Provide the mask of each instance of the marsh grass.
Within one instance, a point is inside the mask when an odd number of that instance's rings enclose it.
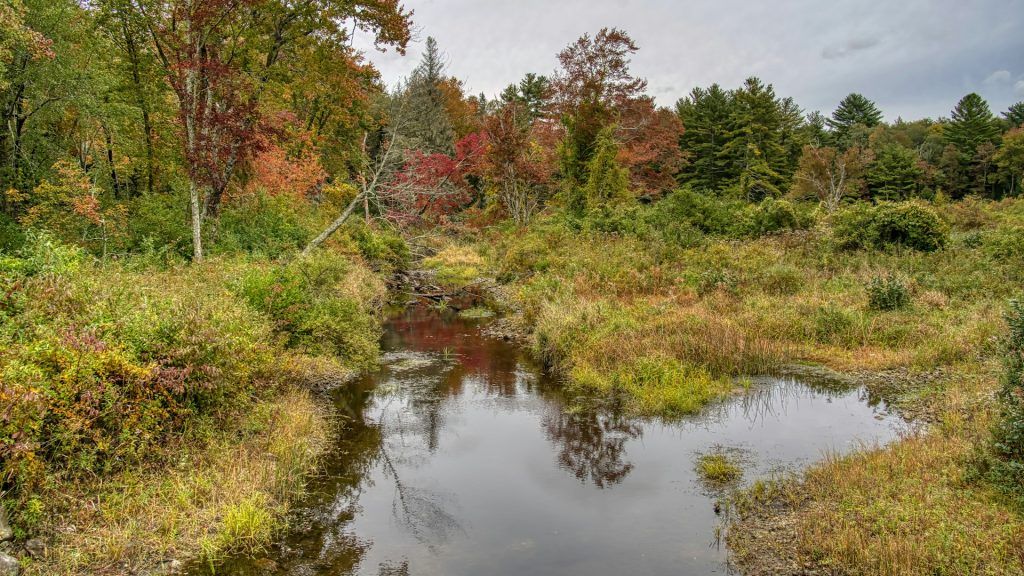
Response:
[[[814,225],[763,235],[730,236],[713,222],[729,222],[730,216],[681,213],[672,221],[692,231],[682,243],[666,227],[616,227],[614,233],[601,233],[602,227],[575,224],[556,214],[538,217],[526,230],[490,229],[475,247],[498,277],[509,284],[537,354],[572,385],[594,395],[621,397],[628,408],[640,414],[670,416],[692,411],[730,391],[728,376],[764,373],[790,363],[820,364],[841,372],[908,374],[902,381],[875,380],[871,390],[911,413],[925,415],[929,426],[885,448],[866,447],[844,457],[831,456],[802,476],[755,483],[732,498],[738,510],[774,517],[786,510],[786,530],[752,533],[767,545],[748,556],[761,563],[767,555],[798,556],[801,566],[823,567],[830,574],[1024,574],[1024,530],[1020,514],[995,490],[970,478],[970,461],[977,446],[989,443],[1007,301],[1024,293],[1024,200],[993,202],[970,198],[925,208],[919,204],[865,209],[872,219],[871,238],[851,243],[856,227],[822,218]],[[903,223],[926,222],[925,236],[902,236]],[[651,211],[675,210],[673,202],[700,200],[688,197],[656,203]],[[899,283],[879,284],[878,295],[867,289],[873,278],[900,278]],[[946,377],[919,381],[914,375],[938,371]]]
[[[696,471],[703,482],[714,488],[720,488],[737,482],[743,477],[743,467],[737,454],[719,449],[711,452],[699,455],[696,462]]]
[[[307,392],[291,391],[276,400],[261,404],[240,439],[224,438],[201,447],[179,446],[176,463],[169,467],[139,467],[78,485],[72,490],[55,487],[41,496],[47,503],[51,553],[44,562],[31,562],[26,568],[26,575],[118,574],[147,570],[167,559],[201,558],[212,562],[228,553],[256,551],[269,544],[270,537],[281,527],[290,502],[302,492],[304,484],[325,449],[330,423]]]

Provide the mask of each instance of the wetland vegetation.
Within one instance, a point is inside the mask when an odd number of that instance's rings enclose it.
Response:
[[[433,37],[414,72],[392,87],[351,41],[357,32],[400,54],[413,42],[413,14],[397,1],[7,0],[0,8],[0,495],[0,575],[308,572],[326,574],[610,573],[732,569],[748,574],[1024,574],[1024,199],[1024,102],[995,114],[976,92],[950,103],[949,118],[889,121],[870,98],[849,93],[826,118],[753,76],[735,87],[698,87],[667,109],[630,67],[639,47],[625,30],[607,27],[567,44],[551,73],[530,73],[497,95],[470,95]]]

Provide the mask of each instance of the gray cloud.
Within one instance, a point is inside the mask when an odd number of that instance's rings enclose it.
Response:
[[[1020,98],[1024,85],[1014,86],[1014,81],[1024,79],[1024,0],[830,0],[780,0],[776,2],[751,2],[746,0],[405,0],[422,36],[405,57],[375,52],[364,37],[358,41],[392,86],[415,67],[427,34],[435,37],[450,59],[450,73],[464,80],[468,91],[493,96],[527,72],[550,74],[557,66],[556,53],[583,33],[614,25],[627,30],[640,46],[631,69],[647,80],[659,104],[669,106],[696,86],[716,83],[733,88],[753,74],[774,85],[779,94],[793,97],[804,109],[830,112],[848,92],[858,91],[875,100],[889,119],[946,116],[961,96],[974,90],[987,99],[994,111],[1001,111]],[[1012,81],[985,83],[993,71],[1008,71]]]
[[[1012,75],[1008,70],[995,70],[982,82],[987,85],[996,85],[1010,82]]]
[[[828,46],[822,52],[822,57],[829,60],[844,58],[854,53],[866,50],[875,47],[880,43],[880,39],[876,37],[866,37],[851,40],[839,45]]]

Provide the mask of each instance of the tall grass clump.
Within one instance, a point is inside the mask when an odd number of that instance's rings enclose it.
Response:
[[[905,282],[897,276],[889,275],[884,277],[875,275],[868,283],[866,287],[870,309],[878,311],[892,311],[906,308],[910,303],[910,292]]]

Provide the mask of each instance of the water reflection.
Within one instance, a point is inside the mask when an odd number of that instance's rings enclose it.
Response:
[[[622,481],[634,469],[634,464],[625,459],[627,442],[642,437],[643,429],[639,423],[617,414],[601,414],[591,411],[564,411],[562,405],[557,404],[545,412],[542,425],[548,439],[557,446],[557,460],[560,467],[568,471],[583,483],[589,481],[599,488],[609,487]]]
[[[724,572],[724,551],[711,547],[716,519],[710,501],[693,474],[694,454],[715,445],[741,447],[751,454],[751,479],[778,465],[805,462],[820,457],[823,450],[844,449],[856,438],[885,440],[893,436],[891,428],[881,420],[885,407],[871,408],[856,388],[812,388],[794,381],[759,381],[743,397],[711,406],[701,415],[670,424],[628,418],[614,412],[569,408],[560,388],[508,343],[480,337],[476,323],[413,308],[390,323],[383,342],[386,353],[381,371],[335,393],[335,403],[346,422],[337,440],[337,450],[295,518],[297,526],[269,555],[277,567],[240,558],[218,567],[217,574],[379,575],[663,574]]]

